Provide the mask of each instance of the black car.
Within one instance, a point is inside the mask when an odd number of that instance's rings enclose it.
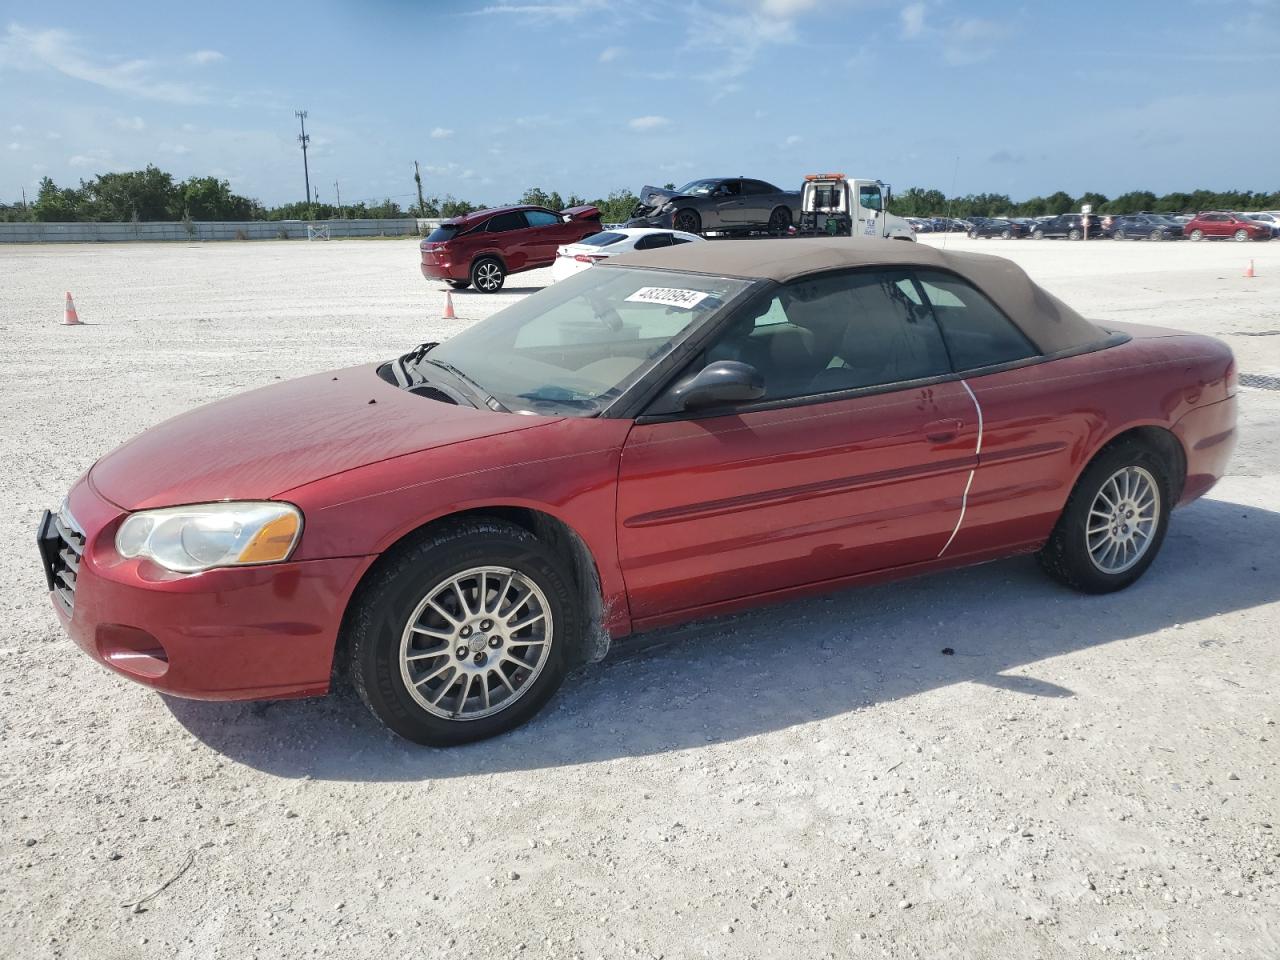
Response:
[[[996,218],[982,218],[972,220],[972,225],[968,235],[972,239],[999,237],[1006,239],[1020,238],[1026,234],[1026,229],[1022,223],[1012,220]]]
[[[1057,238],[1065,238],[1071,240],[1079,240],[1084,238],[1086,226],[1090,235],[1096,237],[1103,236],[1101,218],[1095,215],[1088,215],[1068,213],[1056,216],[1049,220],[1039,224],[1031,231],[1032,239]]]
[[[1146,214],[1133,214],[1113,217],[1109,225],[1104,229],[1104,233],[1117,240],[1131,240],[1146,239],[1158,241],[1181,239],[1185,236],[1182,224],[1172,219],[1160,215]]]
[[[645,185],[639,195],[639,201],[624,227],[657,227],[699,234],[706,232],[766,232],[782,236],[800,216],[801,191],[785,191],[765,181],[739,177],[695,180],[675,190]]]

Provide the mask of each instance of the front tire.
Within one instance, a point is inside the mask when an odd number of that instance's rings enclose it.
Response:
[[[673,216],[673,229],[697,235],[701,235],[702,225],[700,215],[692,209],[681,209]]]
[[[1102,594],[1126,588],[1140,578],[1154,560],[1165,537],[1173,494],[1168,465],[1150,448],[1135,441],[1123,441],[1102,452],[1085,470],[1068,500],[1051,537],[1036,557],[1045,571],[1059,581],[1083,593]]]
[[[1126,239],[1126,231],[1122,228],[1117,228],[1113,233],[1113,239],[1122,241]]]
[[[506,272],[501,262],[496,257],[483,257],[476,260],[471,269],[471,282],[478,291],[485,293],[496,293],[501,289],[505,281]]]
[[[1004,229],[1001,234],[1001,238],[1007,240],[1012,239],[1013,235],[1011,229]]]
[[[362,589],[347,622],[351,675],[355,689],[375,716],[398,735],[419,744],[444,747],[485,739],[517,727],[535,715],[560,686],[566,671],[566,651],[580,639],[582,621],[570,570],[555,552],[523,528],[496,520],[475,520],[445,524],[389,557],[371,582]]]
[[[1068,240],[1077,241],[1082,238],[1082,234],[1080,230],[1072,227],[1068,234]]]
[[[1033,230],[1031,235],[1033,240],[1042,240],[1045,235],[1043,229],[1037,228]]]
[[[771,212],[767,225],[767,232],[772,236],[785,236],[792,223],[792,219],[790,211],[787,207],[779,206]]]
[[[1189,238],[1191,241],[1196,242],[1201,241],[1204,237],[1203,231],[1199,229],[1195,229],[1190,232]]]
[[[1249,233],[1243,229],[1238,229],[1233,235],[1234,240],[1238,242],[1244,242],[1250,239]]]

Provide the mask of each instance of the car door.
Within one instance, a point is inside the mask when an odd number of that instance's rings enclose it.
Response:
[[[1227,235],[1229,226],[1226,216],[1221,214],[1207,214],[1203,219],[1203,225],[1202,229],[1206,236],[1219,237]]]
[[[953,365],[973,394],[982,416],[979,462],[967,494],[965,515],[945,555],[958,559],[967,556],[978,558],[1038,547],[1052,530],[1075,478],[1075,461],[1097,428],[1097,407],[1090,395],[1088,371],[1097,369],[1091,354],[1041,363],[1025,363],[1039,356],[1036,346],[982,293],[952,273],[919,269],[914,273],[943,333]]]
[[[659,399],[631,430],[622,454],[617,497],[619,555],[635,620],[643,629],[683,611],[936,558],[956,529],[968,477],[976,463],[977,411],[964,385],[949,379],[950,367],[938,329],[905,272],[854,271],[791,283],[742,308],[680,376],[688,375],[719,359],[751,363],[762,375],[767,389],[762,400],[737,407],[690,413],[671,407],[670,392]]]
[[[875,236],[880,234],[880,219],[883,206],[883,198],[881,190],[878,184],[870,183],[858,183],[858,204],[856,216],[857,220],[853,227],[854,235],[866,235]]]
[[[519,211],[507,211],[490,217],[485,229],[486,233],[484,238],[486,246],[497,251],[502,258],[509,273],[527,268],[529,229],[523,213]]]
[[[711,199],[718,225],[726,227],[739,227],[747,222],[746,201],[742,194],[742,181],[737,179],[728,179],[722,181],[713,189]],[[704,227],[710,226],[704,219]]]
[[[543,265],[554,261],[557,249],[561,244],[575,241],[580,238],[576,234],[569,231],[563,218],[549,211],[536,209],[523,211],[523,215],[528,225],[527,232],[523,241],[528,265]]]

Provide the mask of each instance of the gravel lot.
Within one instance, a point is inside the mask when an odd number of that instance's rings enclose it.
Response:
[[[0,490],[9,504],[0,519],[0,955],[15,957],[694,957],[1275,957],[1280,955],[1280,727],[1280,391],[1242,390],[1242,441],[1230,475],[1209,498],[1175,515],[1163,553],[1146,578],[1124,594],[1088,599],[1054,586],[1025,558],[696,625],[578,672],[536,722],[494,742],[443,752],[413,747],[384,734],[358,703],[343,697],[265,705],[169,701],[93,665],[61,634],[44,590],[32,539],[37,518],[97,456],[150,425],[195,405],[277,379],[391,355],[425,339],[439,339],[546,283],[545,271],[514,277],[503,295],[454,294],[460,321],[440,321],[443,293],[420,278],[411,241],[0,247]],[[1010,255],[1053,291],[1095,318],[1164,323],[1224,337],[1246,373],[1280,375],[1280,244],[975,241],[948,236],[947,246]],[[88,327],[59,327],[64,290],[70,289]],[[125,907],[179,875],[142,908]],[[1240,276],[1253,256],[1258,278]]]

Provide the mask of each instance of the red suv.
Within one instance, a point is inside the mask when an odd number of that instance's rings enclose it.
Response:
[[[556,213],[544,208],[531,206],[515,206],[483,210],[444,222],[420,243],[422,275],[427,278],[444,280],[456,290],[473,285],[480,292],[491,293],[500,290],[507,275],[552,265],[559,246],[577,242],[602,230],[599,210],[594,206],[578,206]]]
[[[1271,229],[1269,224],[1264,223],[1226,212],[1200,213],[1184,226],[1184,233],[1192,242],[1206,239],[1230,237],[1237,241],[1262,240],[1271,240]]]

